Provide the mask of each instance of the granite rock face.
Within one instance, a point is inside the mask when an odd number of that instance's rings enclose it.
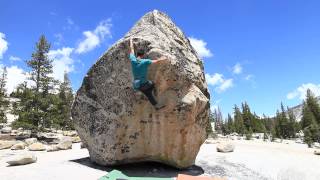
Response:
[[[180,168],[184,168],[193,165],[200,147],[206,138],[206,127],[208,123],[210,97],[205,79],[203,66],[202,62],[187,38],[183,33],[171,20],[167,15],[155,10],[144,15],[126,35],[112,46],[91,68],[85,77],[81,86],[77,93],[72,109],[72,116],[77,132],[89,151],[91,160],[101,165],[113,165],[144,161],[156,161]],[[156,86],[155,95],[156,99],[167,107],[157,111],[142,93],[134,90],[131,85],[133,80],[129,55],[129,38],[133,39],[135,51],[143,50],[147,58],[156,59],[165,55],[169,60],[149,66],[148,79],[154,81]]]

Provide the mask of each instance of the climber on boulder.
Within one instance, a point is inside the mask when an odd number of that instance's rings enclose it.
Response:
[[[135,54],[134,47],[133,45],[132,38],[130,38],[130,51],[129,58],[131,61],[132,71],[134,78],[133,86],[135,90],[140,90],[147,97],[150,102],[157,110],[162,108],[166,105],[162,105],[156,101],[153,94],[153,90],[155,89],[155,86],[153,82],[149,80],[147,80],[147,74],[149,65],[153,63],[157,63],[161,61],[167,60],[167,58],[163,56],[158,59],[153,60],[149,59],[143,59],[144,57],[144,52],[140,51],[137,52],[136,57]]]

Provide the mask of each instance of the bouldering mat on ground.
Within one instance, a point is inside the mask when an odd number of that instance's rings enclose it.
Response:
[[[107,175],[103,176],[97,180],[172,180],[175,178],[163,178],[147,177],[130,177],[117,170],[112,170],[114,171],[109,172]]]

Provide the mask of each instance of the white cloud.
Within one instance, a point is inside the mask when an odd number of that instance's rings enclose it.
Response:
[[[68,73],[73,71],[74,69],[74,61],[71,57],[71,54],[74,50],[74,48],[67,47],[63,47],[63,48],[55,50],[50,50],[48,54],[49,58],[53,59],[53,77],[61,81],[62,81],[64,76],[64,72],[66,72]]]
[[[245,80],[249,81],[253,79],[255,77],[251,74],[250,74],[246,76],[245,79]]]
[[[240,63],[238,63],[234,66],[233,67],[233,74],[241,74],[243,69]]]
[[[216,87],[215,90],[219,93],[223,92],[232,87],[233,87],[233,79],[224,79],[223,75],[218,73],[216,73],[212,75],[208,74],[204,75],[206,76],[206,81],[207,79],[208,84]]]
[[[106,19],[108,20],[101,21],[97,27],[92,31],[84,31],[83,34],[85,37],[78,45],[78,46],[75,51],[76,53],[80,54],[88,52],[92,50],[98,46],[104,41],[105,37],[111,38],[112,37],[111,32],[112,23],[111,25],[111,19]]]
[[[194,37],[189,37],[190,42],[191,44],[197,52],[198,54],[201,58],[205,58],[212,57],[213,55],[210,50],[206,47],[207,43],[204,41],[200,39],[192,38]]]
[[[10,61],[21,61],[21,58],[16,56],[12,56],[12,54],[9,58]]]
[[[10,94],[17,86],[25,81],[26,81],[29,87],[30,87],[31,82],[28,78],[28,76],[26,72],[22,69],[16,66],[9,66],[11,67],[7,67],[7,81],[6,85],[7,93]],[[0,64],[0,74],[2,74],[3,66],[4,68],[3,64]]]
[[[217,92],[223,92],[228,89],[232,87],[233,87],[233,79],[227,79],[226,81],[225,79],[221,85],[217,87]]]
[[[5,34],[0,32],[0,59],[4,58],[3,57],[3,54],[7,51],[8,47],[8,43],[5,39]]]
[[[205,77],[206,75],[206,79],[209,85],[216,86],[214,85],[220,84],[224,81],[223,79],[223,75],[218,73],[213,74],[215,75],[206,74]]]
[[[313,92],[315,96],[320,96],[320,84],[317,85],[312,83],[306,83],[308,84],[303,84],[295,90],[287,94],[287,99],[293,99],[298,97],[298,98],[302,100],[305,99],[308,88],[309,89]]]

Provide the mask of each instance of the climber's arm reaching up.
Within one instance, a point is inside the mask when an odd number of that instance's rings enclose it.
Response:
[[[153,60],[152,59],[152,63],[157,63],[163,61],[168,60],[168,58],[164,56],[161,56],[160,58]]]
[[[130,52],[129,53],[134,55],[134,46],[133,45],[132,38],[130,38]]]

